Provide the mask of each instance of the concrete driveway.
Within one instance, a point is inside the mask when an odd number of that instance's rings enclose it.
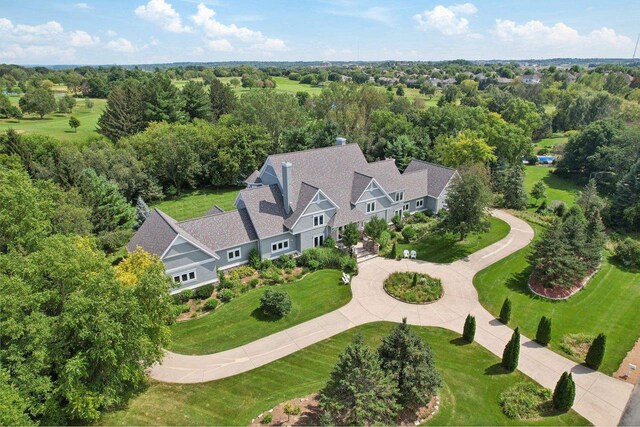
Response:
[[[201,383],[227,377],[253,369],[278,359],[358,325],[378,321],[400,322],[404,316],[413,325],[442,327],[461,333],[466,316],[471,313],[476,317],[477,327],[475,340],[500,358],[513,330],[498,321],[480,305],[472,279],[477,272],[529,244],[535,234],[527,223],[503,211],[493,211],[494,216],[507,222],[512,229],[505,238],[463,259],[450,264],[437,264],[415,260],[393,260],[375,258],[359,265],[360,272],[352,281],[353,298],[348,304],[335,311],[237,348],[214,354],[197,356],[181,355],[168,352],[163,361],[150,369],[151,377],[160,381],[176,383]],[[553,389],[563,371],[572,371],[576,385],[576,397],[573,409],[596,425],[617,425],[621,417],[632,390],[632,385],[582,366],[522,336],[518,369],[545,387]],[[383,280],[393,271],[419,271],[441,279],[445,292],[440,301],[427,305],[416,305],[400,302],[387,295],[383,288]]]

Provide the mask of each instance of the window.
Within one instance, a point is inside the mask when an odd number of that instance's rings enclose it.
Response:
[[[240,258],[241,256],[241,252],[240,248],[236,248],[238,249],[235,249],[228,251],[227,255],[228,257],[228,261],[232,261]]]
[[[424,200],[422,199],[416,201],[416,206],[417,210],[418,208],[422,208],[424,204]]]
[[[410,209],[410,203],[405,203],[403,207],[404,212],[405,211],[409,211]]]
[[[324,235],[316,235],[318,236],[314,236],[314,247],[319,247],[323,245],[324,241]]]
[[[404,200],[404,192],[396,192],[395,195],[395,201],[398,202]]]
[[[195,271],[189,271],[191,272],[180,273],[182,274],[174,275],[173,278],[174,282],[179,283],[185,283],[190,282],[196,280],[196,275]]]
[[[272,243],[272,247],[271,249],[272,253],[274,253],[282,251],[289,249],[289,240],[282,240],[284,241],[280,241]]]
[[[397,215],[401,217],[402,219],[402,213],[403,213],[402,209],[399,209],[394,211],[394,216]]]
[[[370,202],[367,202],[366,207],[366,213],[370,213],[375,211],[376,209],[376,202],[374,201]]]
[[[312,201],[312,203],[318,203],[323,202],[327,200],[320,192],[318,192]]]
[[[313,218],[313,226],[316,227],[324,225],[324,215],[322,214],[318,215],[314,215]]]

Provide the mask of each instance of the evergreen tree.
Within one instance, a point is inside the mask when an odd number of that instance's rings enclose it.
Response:
[[[358,242],[360,238],[360,233],[356,224],[354,223],[350,223],[345,226],[343,230],[341,235],[342,239],[341,240],[343,244],[349,248],[355,246]]]
[[[402,323],[396,326],[387,336],[383,337],[381,346],[378,351],[381,361],[382,368],[395,379],[399,393],[398,398],[399,403],[405,407],[418,407],[428,403],[442,383],[441,377],[436,369],[433,354],[429,344],[412,332],[404,317]]]
[[[595,269],[601,261],[602,257],[602,253],[606,240],[606,236],[604,232],[604,227],[598,210],[594,210],[588,218],[586,226],[586,239],[585,243],[582,247],[580,254],[586,266],[587,270]]]
[[[499,319],[502,323],[507,324],[509,322],[511,314],[511,302],[509,298],[506,298],[503,303],[502,307],[501,308]]]
[[[213,79],[211,83],[209,97],[212,116],[213,120],[217,120],[224,114],[230,113],[235,109],[237,98],[231,86],[223,84],[219,79]]]
[[[333,425],[353,425],[394,424],[394,418],[400,408],[396,402],[398,390],[393,377],[380,367],[380,360],[377,354],[364,344],[362,336],[358,335],[339,357],[327,383],[320,393],[320,406],[322,410],[324,419],[329,419]]]
[[[136,203],[136,228],[139,228],[150,214],[150,210],[149,208],[141,196],[138,196]]]
[[[505,207],[510,209],[521,210],[526,209],[528,197],[524,187],[524,177],[521,165],[509,167],[505,172],[504,181],[502,192],[504,198],[503,201]]]
[[[197,119],[206,119],[210,117],[210,103],[208,95],[206,92],[202,83],[194,81],[190,81],[182,88],[182,96],[185,101],[185,111],[189,117],[190,121]]]
[[[570,373],[563,372],[554,389],[552,400],[554,408],[560,411],[568,411],[573,405],[575,397],[575,384]]]
[[[531,197],[533,197],[536,201],[536,202],[541,199],[545,199],[546,197],[546,188],[545,184],[541,181],[537,181],[531,191]]]
[[[144,89],[146,108],[145,117],[148,122],[159,122],[164,121],[170,123],[176,122],[183,123],[187,121],[187,115],[185,112],[185,101],[177,87],[172,83],[170,78],[163,74],[157,73],[150,77],[145,83]]]
[[[536,340],[540,345],[546,346],[550,342],[551,336],[551,320],[543,315],[539,323],[536,334]]]
[[[601,333],[594,339],[587,353],[585,360],[586,365],[595,370],[597,370],[600,366],[604,357],[606,345],[606,336]]]
[[[398,255],[397,252],[397,246],[395,242],[394,242],[392,246],[391,253],[390,251],[390,256],[392,259],[396,259]]]
[[[596,211],[601,212],[605,205],[604,200],[599,196],[595,179],[591,179],[585,187],[576,201],[576,204],[581,207],[584,213],[587,218],[591,217]]]
[[[504,369],[510,372],[514,372],[518,365],[519,354],[520,344],[520,337],[519,328],[516,328],[514,331],[510,340],[506,345],[503,352],[502,360],[501,364]]]
[[[464,325],[463,332],[463,339],[467,342],[471,344],[474,340],[476,329],[476,322],[475,317],[469,314],[466,318]]]
[[[119,193],[117,185],[103,177],[96,174],[93,169],[88,169],[84,172],[85,178],[82,184],[82,193],[87,205],[92,207],[91,220],[96,233],[101,234],[115,231],[121,229],[125,230],[131,228],[135,221],[135,209],[127,203],[126,199]]]
[[[98,120],[97,127],[97,131],[113,141],[116,141],[124,137],[132,135],[144,130],[147,124],[145,117],[146,107],[142,90],[140,83],[134,80],[128,80],[112,88],[108,95],[106,107]]]

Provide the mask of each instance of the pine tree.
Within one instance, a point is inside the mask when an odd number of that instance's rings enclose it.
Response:
[[[550,342],[551,336],[551,320],[543,315],[539,323],[536,334],[536,340],[540,345],[546,346]]]
[[[600,333],[594,340],[591,345],[586,356],[585,361],[586,365],[595,370],[597,370],[600,366],[604,357],[606,346],[606,337],[604,334]]]
[[[81,187],[81,191],[87,205],[92,207],[91,221],[97,234],[102,234],[120,230],[130,229],[133,225],[135,221],[135,210],[120,193],[116,184],[99,175],[97,175],[93,169],[88,169],[84,171],[84,179]]]
[[[213,120],[217,120],[224,114],[228,114],[234,110],[236,103],[236,96],[231,86],[223,84],[218,78],[212,80],[210,87],[210,91],[209,96],[212,116]]]
[[[602,259],[602,253],[606,240],[606,236],[604,232],[604,227],[598,210],[594,210],[587,220],[586,231],[586,237],[585,242],[581,249],[580,254],[587,270],[592,270],[598,267]]]
[[[396,402],[398,391],[394,379],[381,368],[379,356],[364,344],[362,336],[358,335],[339,357],[327,383],[320,393],[320,405],[324,419],[330,419],[332,424],[341,425],[395,424],[394,419],[400,407]]]
[[[185,107],[184,109],[188,116],[190,121],[197,119],[206,119],[210,117],[210,103],[208,95],[206,92],[202,83],[194,81],[190,81],[182,88],[182,95],[185,101]]]
[[[576,204],[581,207],[585,214],[589,218],[596,212],[600,212],[604,208],[605,204],[604,200],[599,196],[597,188],[595,179],[591,179],[585,187],[576,201]]]
[[[387,336],[383,337],[381,346],[378,350],[382,368],[396,380],[399,393],[398,398],[399,403],[405,407],[415,407],[427,404],[442,383],[441,377],[436,369],[432,351],[428,343],[411,331],[405,317],[401,324],[397,325]]]
[[[136,203],[136,228],[139,228],[150,214],[150,210],[149,208],[141,196],[138,196]]]
[[[145,83],[144,90],[146,106],[146,110],[145,117],[148,122],[160,122],[175,123],[173,122],[183,123],[187,121],[187,115],[184,110],[185,108],[185,101],[180,92],[168,76],[161,74],[153,74]]]
[[[575,397],[575,384],[570,373],[563,372],[554,389],[552,400],[554,408],[560,411],[568,411],[573,405]]]
[[[475,317],[469,314],[466,318],[463,330],[463,339],[467,342],[471,344],[474,340],[476,329],[476,322]]]
[[[546,188],[545,184],[541,181],[538,181],[534,186],[531,191],[531,197],[533,197],[536,201],[536,202],[541,199],[545,199],[546,197]]]
[[[508,324],[511,314],[511,302],[509,298],[506,298],[503,303],[500,313],[499,319],[502,323],[507,324]]]
[[[124,137],[132,135],[141,131],[147,126],[147,122],[145,118],[146,107],[141,86],[139,82],[132,80],[128,80],[112,88],[108,96],[106,107],[99,119],[97,125],[97,131],[113,141],[116,141]]]
[[[504,179],[503,195],[504,197],[504,206],[511,209],[520,210],[526,209],[528,197],[524,187],[524,178],[521,165],[511,167],[506,171]]]
[[[503,352],[502,361],[501,365],[506,371],[513,372],[517,368],[518,364],[520,344],[520,339],[519,328],[516,328],[514,331],[510,340],[506,345]]]

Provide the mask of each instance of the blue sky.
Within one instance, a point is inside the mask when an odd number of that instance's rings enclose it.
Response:
[[[24,64],[122,64],[190,61],[263,60],[378,60],[511,59],[565,57],[631,57],[640,26],[640,1],[519,1],[503,2],[493,1],[453,2],[434,1],[326,0],[272,0],[254,1],[232,0],[0,0],[0,62]]]

